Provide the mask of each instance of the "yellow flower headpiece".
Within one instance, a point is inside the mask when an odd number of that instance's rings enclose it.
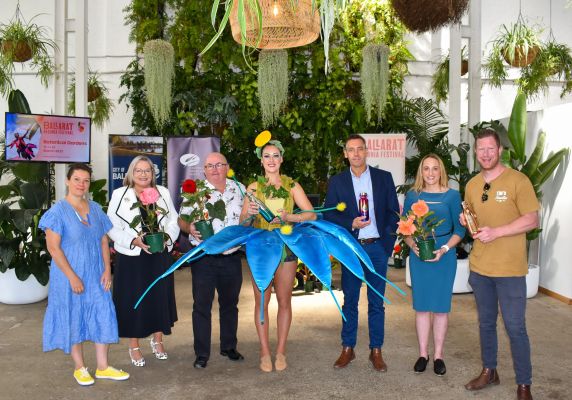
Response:
[[[256,138],[254,143],[256,147],[255,152],[258,158],[261,159],[262,155],[261,153],[262,149],[265,145],[270,144],[276,146],[279,150],[281,155],[283,155],[285,151],[280,141],[276,140],[271,140],[271,135],[270,131],[266,130],[258,134]]]

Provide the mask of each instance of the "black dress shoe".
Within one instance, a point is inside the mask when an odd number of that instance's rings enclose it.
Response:
[[[441,359],[437,359],[435,360],[434,361],[434,373],[439,376],[442,376],[446,374],[446,367],[444,361]]]
[[[207,364],[208,358],[203,356],[198,356],[193,364],[195,368],[202,369],[206,368],[207,366]]]
[[[414,372],[417,373],[421,373],[425,371],[426,369],[427,364],[429,360],[429,358],[419,357],[414,366]]]
[[[235,349],[231,349],[227,350],[221,350],[220,353],[221,355],[229,358],[230,360],[235,361],[243,360],[245,358]]]

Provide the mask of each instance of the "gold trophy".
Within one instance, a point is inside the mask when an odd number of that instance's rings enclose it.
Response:
[[[462,203],[463,214],[465,218],[466,223],[466,227],[469,231],[471,235],[473,235],[477,234],[479,229],[477,217],[473,210],[470,207],[464,200]]]

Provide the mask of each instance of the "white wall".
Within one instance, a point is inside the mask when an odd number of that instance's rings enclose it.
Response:
[[[545,185],[543,207],[543,231],[540,244],[541,286],[572,299],[572,273],[570,266],[572,248],[566,238],[571,237],[572,202],[568,196],[557,194],[568,193],[572,188],[572,173],[568,164],[560,170],[555,180]],[[100,72],[107,83],[112,99],[117,100],[123,91],[119,86],[120,76],[134,55],[134,46],[128,43],[129,28],[125,26],[123,10],[130,0],[88,1],[89,21],[88,55],[90,68]],[[548,38],[550,18],[550,0],[482,0],[482,31],[481,40],[484,56],[488,50],[487,43],[494,38],[500,24],[508,24],[515,21],[519,12],[519,3],[522,3],[522,13],[528,20],[546,26],[543,38]],[[448,30],[434,34],[411,36],[411,49],[417,60],[410,64],[411,76],[407,78],[405,88],[410,97],[430,97],[431,75],[440,54],[447,54]],[[529,104],[528,110],[544,110],[538,123],[548,132],[547,151],[572,146],[570,115],[572,115],[572,95],[560,100],[560,84],[555,82],[547,95]],[[95,178],[107,178],[107,134],[126,134],[132,131],[130,123],[131,116],[125,105],[116,103],[116,108],[111,120],[101,131],[93,129],[93,156]],[[481,96],[481,120],[500,119],[509,116],[516,90],[510,79],[502,89],[491,89],[484,80]],[[50,89],[43,89],[34,75],[19,69],[16,75],[16,86],[26,94],[33,112],[48,113],[54,109],[54,96]],[[572,47],[572,8],[565,8],[566,0],[552,0],[552,31],[557,40]],[[27,19],[39,13],[46,13],[37,17],[35,21],[49,28],[53,35],[55,0],[20,0],[20,8]],[[0,0],[2,7],[0,18],[2,22],[9,20],[15,11],[17,0]],[[463,78],[461,122],[467,122],[467,79]],[[529,144],[535,142],[536,128],[531,126]],[[7,109],[7,103],[2,99],[0,103],[0,116]],[[70,41],[69,54],[73,55],[73,36]],[[510,78],[518,77],[518,70],[512,70]],[[74,0],[70,0],[70,11],[73,17]],[[0,129],[5,122],[1,117]]]

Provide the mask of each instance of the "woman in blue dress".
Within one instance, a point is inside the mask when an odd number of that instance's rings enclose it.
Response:
[[[59,349],[71,355],[75,364],[74,377],[81,386],[93,385],[94,380],[83,363],[83,341],[95,342],[97,366],[95,377],[100,379],[125,380],[129,378],[129,374],[108,365],[108,351],[109,343],[117,343],[119,339],[115,310],[110,291],[111,280],[110,257],[108,241],[106,234],[112,227],[110,220],[97,203],[86,199],[90,185],[91,169],[83,164],[72,164],[69,169],[66,182],[67,194],[65,198],[52,206],[41,218],[39,225],[46,233],[47,248],[52,258],[50,273],[49,294],[43,329],[43,348],[44,352]]]
[[[407,193],[403,210],[404,214],[410,210],[412,205],[419,200],[424,200],[434,214],[435,220],[444,220],[435,230],[436,245],[435,258],[424,262],[419,259],[419,251],[414,239],[410,236],[405,239],[406,244],[412,249],[410,260],[410,269],[412,284],[413,307],[416,312],[416,326],[419,349],[419,357],[414,366],[414,372],[419,373],[424,372],[429,361],[428,348],[430,333],[432,327],[434,346],[434,373],[441,376],[447,372],[443,358],[443,350],[448,324],[448,317],[451,307],[452,290],[456,272],[456,254],[455,247],[463,238],[465,230],[459,223],[459,215],[461,211],[461,200],[459,192],[448,187],[448,176],[442,161],[436,154],[429,154],[421,160],[412,190]]]

